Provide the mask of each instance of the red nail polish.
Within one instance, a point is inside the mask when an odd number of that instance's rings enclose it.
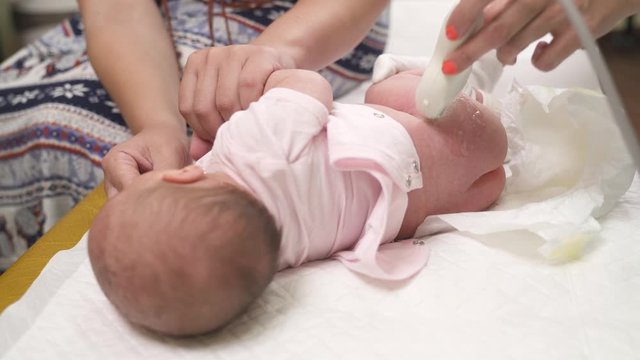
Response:
[[[454,75],[458,73],[458,68],[456,64],[452,61],[451,60],[447,60],[443,62],[442,67],[442,72],[446,75]]]
[[[455,28],[451,25],[447,25],[446,28],[445,33],[448,39],[451,40],[457,40],[459,36]]]

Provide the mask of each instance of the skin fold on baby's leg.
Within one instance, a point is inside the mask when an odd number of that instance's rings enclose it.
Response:
[[[424,186],[409,193],[409,202],[404,221],[398,239],[411,237],[424,218],[430,215],[455,212],[478,211],[485,209],[494,203],[504,188],[505,178],[502,164],[506,155],[507,143],[506,134],[497,114],[480,103],[481,98],[477,99],[461,96],[455,100],[438,120],[426,119],[417,113],[413,95],[420,79],[420,71],[408,71],[393,76],[373,85],[368,90],[364,101],[369,105],[378,108],[403,125],[411,137],[420,158]]]

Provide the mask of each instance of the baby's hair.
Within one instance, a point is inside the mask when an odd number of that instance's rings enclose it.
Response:
[[[201,188],[163,182],[159,185],[142,189],[129,199],[125,206],[117,206],[120,195],[116,197],[110,213],[109,237],[116,237],[105,242],[104,258],[94,263],[97,279],[104,278],[100,284],[116,307],[131,321],[160,332],[175,335],[190,335],[217,329],[229,322],[246,309],[270,282],[276,270],[281,234],[272,216],[265,206],[248,193],[232,185],[223,183],[212,188]],[[144,221],[136,221],[143,210]],[[122,241],[132,247],[125,250]],[[115,242],[121,245],[115,246],[108,244]],[[110,259],[109,252],[114,252]]]

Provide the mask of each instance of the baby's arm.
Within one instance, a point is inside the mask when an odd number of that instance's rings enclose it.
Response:
[[[268,79],[265,86],[264,93],[268,92],[271,89],[279,87],[291,89],[308,95],[316,99],[326,106],[326,108],[331,112],[333,100],[332,89],[328,81],[318,73],[313,71],[296,69],[285,69],[273,72]]]

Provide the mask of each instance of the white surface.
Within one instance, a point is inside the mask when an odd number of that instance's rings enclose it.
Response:
[[[58,359],[80,358],[103,359],[151,358],[156,359],[365,359],[635,359],[640,351],[640,314],[637,305],[640,300],[640,183],[636,182],[632,189],[602,222],[604,228],[597,246],[581,261],[559,266],[524,259],[456,234],[439,235],[427,241],[433,252],[427,268],[415,278],[402,284],[390,285],[361,278],[334,261],[310,263],[300,268],[280,273],[261,299],[238,321],[220,333],[195,339],[179,340],[157,337],[131,327],[116,314],[98,288],[85,255],[86,240],[62,256],[56,256],[33,288],[43,297],[48,290],[52,295],[46,303],[37,304],[32,293],[0,317],[0,351],[4,359]],[[53,271],[71,258],[85,260],[57,290],[44,284],[62,275]],[[40,305],[45,307],[36,319],[20,318],[11,314],[35,312]],[[16,336],[16,325],[29,323],[23,336]]]
[[[59,359],[80,358],[103,359],[151,358],[156,359],[328,359],[637,359],[640,352],[640,184],[637,178],[631,189],[600,222],[603,229],[585,256],[580,261],[553,266],[536,258],[532,259],[495,244],[505,242],[498,236],[480,242],[452,232],[434,236],[426,241],[432,252],[429,264],[417,277],[400,284],[377,282],[355,275],[335,261],[317,262],[280,273],[264,294],[243,317],[219,333],[188,340],[162,338],[132,327],[116,314],[97,286],[86,257],[86,239],[73,249],[56,255],[24,297],[0,315],[0,356],[4,359]],[[429,29],[434,29],[432,45],[440,25],[436,15],[447,13],[448,1],[396,0],[394,4],[392,37],[389,50],[407,54],[428,55]],[[569,87],[577,85],[594,88],[598,85],[582,57],[576,56],[559,70],[543,76],[526,65],[524,59],[501,80],[505,92],[515,74],[520,83]],[[357,100],[363,95],[361,87],[350,99]],[[509,239],[521,244],[529,240]]]

